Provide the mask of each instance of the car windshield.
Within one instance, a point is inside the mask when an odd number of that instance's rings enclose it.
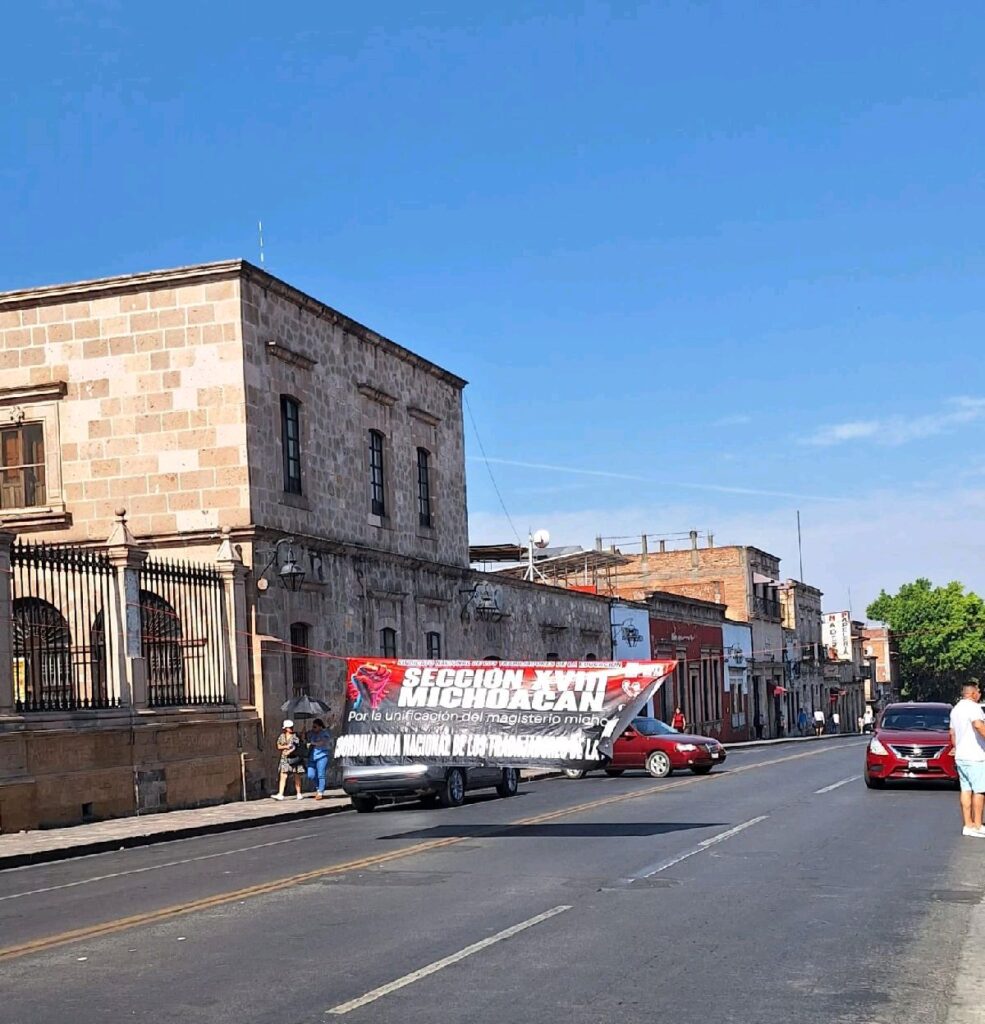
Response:
[[[645,718],[639,718],[633,720],[633,726],[639,733],[649,736],[653,736],[675,734],[677,731],[660,720]]]
[[[912,731],[947,732],[949,728],[949,711],[945,709],[924,710],[920,709],[906,709],[895,711],[890,711],[885,714],[881,723],[881,729],[895,731]]]

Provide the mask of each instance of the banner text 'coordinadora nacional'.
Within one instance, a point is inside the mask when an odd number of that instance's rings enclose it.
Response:
[[[465,765],[562,766],[596,764],[610,754],[612,742],[653,695],[675,665],[670,661],[508,663],[349,659],[345,728],[335,752],[344,763],[428,763]]]

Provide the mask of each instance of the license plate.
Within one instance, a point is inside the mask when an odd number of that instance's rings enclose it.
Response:
[[[910,759],[907,766],[911,769],[927,769],[928,764],[926,759]]]
[[[709,756],[713,759],[717,759],[719,756],[718,752],[711,752]]]

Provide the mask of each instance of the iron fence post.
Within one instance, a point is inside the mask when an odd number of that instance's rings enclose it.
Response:
[[[118,695],[121,703],[135,709],[145,709],[148,704],[145,663],[142,654],[139,572],[148,556],[147,552],[139,549],[126,523],[126,509],[116,509],[116,522],[107,541],[107,553],[115,574],[115,598],[107,629],[113,631],[114,639],[112,650],[117,654],[114,670],[108,681],[112,698]]]
[[[13,616],[11,594],[12,585],[11,572],[11,547],[15,539],[15,534],[0,530],[0,715],[13,714],[14,706],[13,677],[13,655],[12,644]]]

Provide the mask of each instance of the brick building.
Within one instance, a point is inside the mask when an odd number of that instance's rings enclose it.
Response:
[[[89,760],[128,778],[134,764],[114,747],[122,719],[143,729],[227,723],[209,753],[225,758],[214,774],[200,770],[201,786],[179,798],[183,804],[228,798],[243,783],[255,794],[269,787],[275,765],[268,738],[279,723],[281,702],[306,691],[340,710],[344,654],[485,658],[610,657],[611,637],[608,601],[593,596],[489,577],[469,569],[462,418],[462,379],[246,262],[237,260],[0,294],[0,414],[4,484],[0,498],[2,529],[38,540],[100,548],[123,529],[133,549],[200,565],[223,562],[236,579],[226,614],[236,681],[216,704],[154,704],[154,675],[199,656],[187,632],[173,639],[167,658],[148,658],[150,607],[165,599],[149,584],[140,588],[141,623],[127,623],[126,684],[120,689],[120,710],[74,706],[40,716],[17,700],[10,665],[0,653],[0,746],[0,815],[6,778],[31,778],[44,769],[10,739],[26,729],[96,730]],[[46,822],[78,820],[88,783],[62,778],[70,797],[38,814]],[[73,635],[67,656],[74,665],[91,659],[94,646]],[[43,597],[14,594],[14,619],[39,600]],[[125,799],[92,813],[123,813]],[[197,762],[192,739],[184,768]]]
[[[892,631],[887,627],[863,627],[860,631],[864,657],[874,665],[874,684],[866,694],[866,701],[880,708],[888,703],[900,698],[899,655],[897,643]]]

